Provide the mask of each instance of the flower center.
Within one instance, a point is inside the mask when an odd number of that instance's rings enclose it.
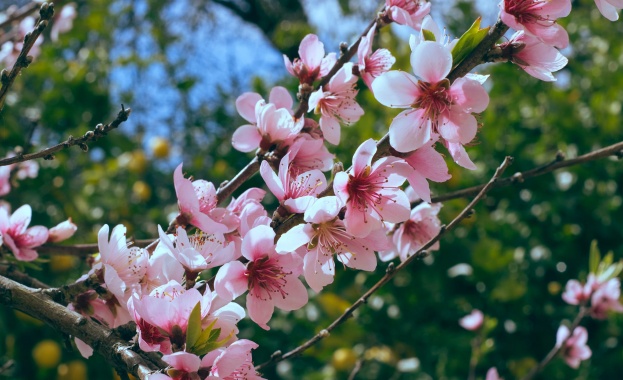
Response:
[[[393,5],[403,9],[412,15],[413,14],[420,8],[420,1],[418,0],[398,0],[393,2]]]
[[[247,266],[246,274],[248,278],[248,286],[250,294],[262,300],[272,299],[272,293],[278,293],[285,299],[288,294],[283,289],[287,282],[285,276],[292,272],[284,272],[283,268],[278,261],[268,257],[249,262]]]
[[[450,108],[452,101],[449,93],[450,83],[448,79],[444,79],[439,82],[433,83],[418,81],[417,86],[420,93],[413,107],[424,109],[426,117],[433,122],[433,127],[436,133],[437,120],[438,116],[445,112]]]
[[[522,24],[533,23],[540,21],[545,21],[553,23],[553,21],[538,14],[535,13],[541,9],[545,2],[542,0],[505,0],[505,8],[506,12],[512,15],[516,18],[517,22]]]

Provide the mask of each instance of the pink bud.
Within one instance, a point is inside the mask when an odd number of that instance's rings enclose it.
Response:
[[[48,242],[58,242],[63,241],[73,236],[77,229],[77,227],[72,221],[70,217],[69,219],[65,221],[50,229],[48,237]]]
[[[459,320],[459,324],[464,328],[468,330],[473,331],[478,330],[482,325],[484,319],[484,315],[480,310],[474,309],[470,314],[464,317]]]

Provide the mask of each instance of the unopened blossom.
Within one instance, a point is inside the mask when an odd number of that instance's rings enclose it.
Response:
[[[306,304],[308,300],[307,290],[298,278],[301,273],[302,260],[296,253],[277,254],[274,241],[275,233],[269,226],[261,225],[250,230],[243,239],[241,248],[243,256],[249,261],[246,265],[237,260],[226,264],[219,269],[215,281],[215,290],[220,297],[231,300],[236,298],[248,290],[246,302],[248,312],[251,319],[264,329],[269,330],[267,323],[270,319],[276,307],[285,310],[297,310]]]
[[[611,21],[615,21],[619,19],[618,10],[623,8],[623,1],[619,0],[595,0],[596,5],[602,15]]]
[[[346,266],[355,269],[373,271],[376,267],[376,258],[374,252],[388,248],[388,242],[383,230],[375,230],[363,238],[356,238],[351,234],[347,232],[343,221],[339,219],[338,215],[343,205],[337,197],[333,196],[319,198],[305,213],[304,218],[306,223],[295,226],[281,236],[277,244],[276,248],[279,253],[284,253],[297,251],[303,247],[304,251],[304,274],[306,281],[313,290],[318,292],[325,286],[333,282],[335,271],[335,264],[333,257]]]
[[[293,178],[290,172],[290,152],[282,158],[280,162],[278,175],[275,174],[268,162],[263,161],[260,168],[260,173],[270,190],[289,212],[298,213],[303,213],[311,204],[322,191],[326,189],[327,185],[325,176],[320,170],[314,169],[299,175]]]
[[[377,150],[375,140],[369,139],[361,144],[354,154],[352,170],[337,173],[334,180],[334,190],[336,195],[346,207],[344,222],[347,231],[355,237],[365,237],[372,231],[382,229],[384,221],[395,223],[403,222],[409,218],[410,210],[410,204],[407,197],[400,187],[405,182],[405,177],[397,173],[411,169],[405,161],[392,157],[383,157],[372,164],[372,159]]]
[[[77,17],[76,4],[70,3],[63,7],[55,18],[50,33],[50,37],[52,41],[57,42],[59,34],[64,33],[72,29],[73,24],[73,20]]]
[[[252,125],[256,125],[257,123],[256,106],[259,102],[264,100],[260,94],[253,92],[245,92],[236,99],[236,108],[239,114]],[[293,100],[289,92],[285,87],[277,86],[270,91],[268,104],[274,104],[277,109],[285,109],[292,113]]]
[[[30,261],[34,260],[38,257],[38,253],[33,249],[45,243],[48,238],[48,229],[43,226],[35,226],[27,228],[31,221],[32,213],[32,208],[28,205],[23,205],[10,215],[7,208],[0,206],[0,233],[2,236],[3,244],[9,248],[14,254],[15,258],[21,261]]]
[[[430,11],[431,3],[421,0],[386,0],[385,5],[386,13],[390,19],[399,24],[409,26],[416,30],[420,30],[422,20]]]
[[[378,101],[387,106],[397,108],[408,108],[391,121],[389,133],[391,147],[400,152],[410,152],[440,138],[449,143],[463,145],[469,143],[476,135],[478,124],[472,113],[478,113],[485,110],[489,101],[488,95],[480,82],[469,77],[459,78],[452,83],[446,78],[452,67],[452,53],[439,42],[425,41],[416,45],[411,55],[411,63],[415,77],[403,71],[390,71],[378,77],[373,83],[374,94]]]
[[[577,369],[582,361],[590,358],[592,354],[591,349],[586,344],[588,336],[587,331],[584,327],[580,326],[575,328],[572,335],[570,336],[569,328],[561,324],[557,332],[556,341],[556,346],[560,347],[560,351],[566,363],[572,368]]]
[[[623,306],[620,302],[619,299],[621,295],[621,286],[619,278],[612,278],[605,283],[600,285],[598,289],[592,294],[591,301],[591,307],[590,312],[592,317],[598,319],[607,319],[608,313],[612,312],[623,313]]]
[[[474,309],[471,313],[465,316],[458,321],[460,325],[467,330],[474,331],[479,329],[482,325],[484,320],[484,316],[482,312],[478,309]]]
[[[437,216],[441,207],[439,203],[433,205],[426,203],[421,203],[411,210],[410,218],[396,228],[391,237],[391,249],[379,253],[381,260],[388,261],[398,257],[403,261],[419,250],[441,231],[441,223]],[[439,249],[439,242],[437,242],[427,249],[434,251]]]
[[[318,37],[313,34],[309,34],[303,38],[299,47],[299,58],[296,58],[291,62],[285,54],[283,57],[286,68],[290,74],[298,78],[300,82],[311,85],[314,81],[326,75],[336,62],[336,53],[331,53],[325,56],[325,52],[323,43],[319,41]]]
[[[219,348],[208,353],[201,361],[201,367],[209,369],[209,375],[206,380],[229,379],[233,380],[237,379],[254,380],[265,380],[255,371],[252,360],[251,351],[259,346],[254,342],[245,339],[241,339],[224,348]]]
[[[194,181],[184,178],[182,170],[182,163],[176,169],[174,173],[174,184],[179,206],[180,212],[178,219],[180,225],[192,224],[207,233],[224,233],[230,230],[228,226],[213,219],[210,214],[217,206],[216,191],[212,183],[202,180]]]
[[[499,45],[503,53],[507,52],[509,60],[516,64],[533,77],[545,81],[556,81],[556,78],[551,73],[562,69],[568,62],[567,58],[562,55],[556,48],[542,42],[538,38],[526,33],[523,31],[518,31],[513,35],[509,41]]]
[[[549,45],[559,48],[565,48],[569,42],[569,37],[565,29],[555,21],[559,18],[568,16],[571,10],[571,0],[502,0],[499,5],[501,9],[500,16],[501,20],[512,29],[519,30],[523,30],[527,33],[532,35]]]
[[[376,22],[370,29],[366,36],[362,37],[357,51],[358,63],[358,71],[363,80],[369,88],[372,88],[372,82],[375,78],[389,70],[396,60],[387,49],[378,49],[372,54],[372,47],[374,36],[376,29]]]
[[[353,63],[346,63],[331,79],[327,84],[317,91],[311,94],[309,101],[309,111],[316,110],[316,112],[321,114],[320,123],[320,127],[326,140],[330,143],[335,145],[339,144],[341,132],[340,124],[350,124],[356,122],[365,113],[360,105],[356,102],[355,97],[359,91],[355,87],[358,78],[353,74]]]
[[[65,221],[60,223],[56,226],[50,229],[49,228],[48,242],[59,242],[68,239],[74,235],[77,230],[77,227],[72,221],[70,217],[69,219]]]
[[[427,144],[414,151],[403,158],[414,170],[407,172],[406,176],[411,186],[417,195],[426,202],[431,202],[431,194],[429,185],[427,180],[438,182],[444,182],[452,178],[448,171],[448,167],[442,155],[436,151],[433,144]]]

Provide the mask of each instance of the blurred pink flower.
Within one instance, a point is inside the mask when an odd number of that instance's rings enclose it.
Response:
[[[69,219],[65,221],[60,223],[56,226],[50,229],[49,228],[48,242],[59,242],[68,239],[74,235],[77,230],[77,227],[72,221],[70,217]]]
[[[508,49],[510,53],[510,60],[532,76],[543,81],[556,81],[556,79],[552,74],[552,72],[558,71],[565,67],[568,62],[567,58],[565,57],[555,48],[542,42],[538,38],[526,33],[523,31],[518,31],[513,35],[509,41],[501,44],[500,47],[503,50]]]
[[[467,330],[474,331],[479,329],[482,325],[484,320],[484,316],[482,312],[478,309],[474,309],[470,314],[465,316],[458,321],[460,325]]]
[[[3,244],[8,246],[18,260],[23,261],[30,261],[35,260],[38,256],[37,252],[33,249],[45,243],[48,238],[48,229],[43,226],[35,226],[27,228],[31,221],[32,211],[30,205],[24,205],[19,208],[10,216],[7,208],[0,206],[0,235],[2,235]]]
[[[385,5],[386,11],[394,22],[412,27],[413,29],[420,30],[422,20],[430,11],[431,3],[420,0],[386,0]]]
[[[580,326],[575,328],[572,335],[570,336],[569,328],[561,324],[557,332],[556,341],[556,346],[561,348],[560,350],[566,363],[572,368],[577,369],[582,361],[590,358],[592,353],[590,348],[586,344],[588,336],[587,331],[584,327]]]
[[[596,5],[602,15],[611,21],[615,21],[619,19],[618,10],[623,8],[623,1],[619,0],[595,0]]]
[[[499,5],[501,9],[500,17],[503,22],[510,27],[516,30],[523,30],[539,39],[548,45],[554,46],[558,48],[565,48],[569,42],[569,37],[565,29],[560,25],[556,23],[556,19],[568,16],[571,10],[571,0],[502,0]]]
[[[598,289],[592,294],[591,301],[591,317],[598,319],[607,319],[609,312],[623,313],[623,304],[622,306],[619,300],[621,295],[620,282],[619,278],[612,278],[605,283],[600,285]]]
[[[326,75],[336,62],[336,53],[330,53],[325,58],[325,52],[323,43],[319,41],[317,36],[313,34],[309,34],[303,38],[299,47],[299,58],[296,58],[291,62],[285,54],[283,57],[286,68],[290,74],[298,78],[301,83],[311,84],[316,80]]]

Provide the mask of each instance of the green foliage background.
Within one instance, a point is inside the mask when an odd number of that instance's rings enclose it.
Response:
[[[252,157],[231,149],[231,133],[243,122],[233,107],[236,96],[249,89],[266,95],[273,84],[249,72],[242,77],[223,78],[212,91],[212,102],[192,104],[203,79],[186,73],[183,64],[194,56],[171,57],[167,50],[174,46],[208,50],[193,43],[192,33],[215,24],[219,4],[188,1],[179,3],[198,10],[184,19],[187,35],[173,33],[171,3],[154,0],[140,2],[143,12],[133,3],[95,0],[78,3],[79,15],[72,30],[53,43],[46,39],[41,56],[17,79],[12,92],[16,94],[0,114],[0,154],[6,154],[16,145],[36,150],[83,133],[98,123],[112,121],[118,107],[112,97],[135,109],[130,122],[92,146],[88,154],[74,148],[58,154],[53,161],[42,161],[38,178],[21,181],[5,199],[14,209],[28,202],[33,208],[33,224],[52,226],[70,216],[80,228],[70,243],[94,242],[100,225],[124,223],[135,238],[154,238],[157,224],[165,226],[176,209],[171,171],[183,159],[185,171],[218,184],[234,175]],[[475,214],[441,242],[441,250],[423,262],[417,262],[386,286],[351,320],[305,354],[265,372],[268,379],[347,379],[357,357],[366,359],[356,379],[466,379],[473,334],[460,328],[457,321],[476,307],[487,315],[488,334],[481,340],[477,374],[481,379],[489,367],[496,366],[505,379],[519,378],[551,349],[559,323],[572,319],[576,308],[565,304],[560,296],[567,280],[587,276],[589,242],[596,238],[603,251],[613,250],[618,259],[623,254],[622,165],[614,157],[574,167],[491,192],[477,208]],[[488,82],[491,103],[480,119],[483,125],[469,153],[479,170],[468,172],[448,160],[452,179],[447,183],[431,185],[436,195],[487,181],[506,154],[516,158],[509,175],[553,160],[558,149],[570,157],[620,141],[623,74],[622,22],[610,23],[599,14],[592,0],[576,2],[571,16],[561,22],[569,31],[572,46],[563,52],[570,60],[556,84],[540,82],[509,63],[480,67],[478,72],[492,74]],[[334,283],[301,310],[288,314],[277,312],[267,333],[246,320],[241,322],[241,335],[260,344],[254,355],[257,364],[267,359],[273,351],[291,349],[327,325],[383,275],[386,264],[380,263],[375,274],[340,270]],[[576,371],[555,359],[540,379],[619,379],[623,357],[620,315],[605,321],[586,320],[593,357]],[[3,308],[0,312],[0,358],[18,363],[10,379],[73,378],[58,375],[58,369],[38,369],[30,355],[34,344],[45,338],[68,341],[58,333]],[[330,148],[347,166],[357,145],[365,139],[382,137],[396,111],[380,106],[361,82],[358,99],[367,113],[357,124],[343,129],[342,145]],[[248,1],[253,4],[275,4],[275,23],[254,22],[276,48],[294,57],[300,39],[314,29],[296,7],[269,1]],[[55,286],[72,281],[85,271],[86,265],[78,260],[43,257],[38,269],[28,269],[31,274]],[[460,35],[478,15],[470,2],[459,2],[438,14],[452,35]],[[395,68],[409,71],[407,40],[398,29],[384,29],[376,42],[398,56]],[[174,93],[173,115],[156,129],[149,116],[161,106],[149,101]],[[166,137],[173,151],[169,159],[156,158],[148,145],[152,136]],[[88,379],[111,379],[112,371],[99,357],[88,361]],[[359,2],[339,1],[342,11],[363,21],[372,17]],[[448,223],[470,200],[460,199],[443,204],[441,220]],[[166,74],[157,88],[141,79],[157,65]],[[456,264],[469,264],[474,271],[469,275],[449,276]],[[418,358],[416,371],[401,371],[400,359]],[[154,46],[146,52],[133,44],[140,38],[150,38]],[[241,23],[233,11],[231,44],[243,44],[233,31]],[[132,75],[116,78],[109,74],[118,67],[131,69]],[[297,83],[285,75],[279,83],[295,93]],[[61,362],[80,360],[77,352],[64,350]],[[32,146],[24,139],[36,123]],[[257,56],[235,56],[235,60],[254,62]],[[248,184],[263,186],[258,176]],[[112,90],[130,82],[130,89]],[[326,43],[327,50],[338,50]]]

